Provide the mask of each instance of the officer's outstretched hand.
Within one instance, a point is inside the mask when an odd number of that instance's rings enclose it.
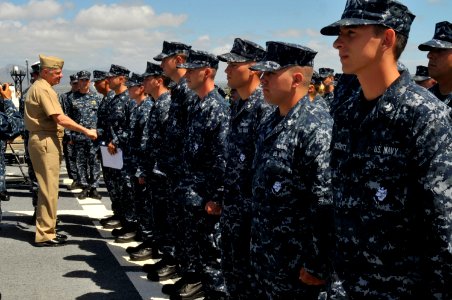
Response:
[[[10,84],[6,83],[1,86],[0,89],[0,96],[4,99],[12,99],[12,93],[9,87],[9,85]]]
[[[308,285],[312,285],[316,286],[321,285],[325,285],[326,283],[326,281],[318,278],[314,276],[307,272],[305,268],[303,268],[300,270],[300,274],[299,279],[304,283]]]
[[[85,133],[84,134],[89,138],[92,140],[96,140],[97,138],[97,130],[95,129],[87,129]]]
[[[222,209],[221,205],[213,201],[210,201],[206,203],[205,208],[206,212],[210,215],[221,215]]]

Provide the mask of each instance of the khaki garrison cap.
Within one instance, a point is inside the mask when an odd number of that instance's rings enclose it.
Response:
[[[50,56],[40,55],[39,54],[41,70],[43,68],[48,68],[55,69],[59,68],[62,69],[64,64],[64,60],[60,59],[61,58]]]

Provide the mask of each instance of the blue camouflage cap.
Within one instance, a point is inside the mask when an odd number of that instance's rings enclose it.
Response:
[[[256,61],[260,61],[264,57],[265,53],[265,49],[259,45],[253,42],[239,38],[235,38],[233,46],[230,52],[217,56],[219,60],[226,62],[239,62]]]
[[[159,76],[163,75],[163,70],[160,65],[149,62],[147,62],[145,73],[143,73],[143,77],[154,76]]]
[[[444,21],[436,24],[435,28],[435,32],[433,38],[429,41],[422,44],[418,46],[418,49],[422,51],[429,51],[434,48],[447,49],[452,49],[452,25],[449,21]]]
[[[415,75],[412,76],[412,80],[417,81],[423,81],[431,78],[429,75],[428,67],[420,65],[416,67],[416,71]]]
[[[176,42],[169,42],[165,41],[164,40],[163,45],[162,53],[161,53],[153,58],[154,60],[158,61],[162,61],[164,58],[179,54],[181,54],[188,55],[191,48],[191,46],[182,43]]]
[[[132,73],[130,77],[127,81],[125,85],[129,88],[132,87],[138,86],[142,86],[143,85],[143,81],[144,79],[143,75],[135,73]]]
[[[89,80],[91,76],[91,73],[88,71],[82,70],[84,71],[79,71],[77,74],[78,79],[80,80],[84,79],[88,79]]]
[[[93,73],[93,80],[94,82],[106,79],[107,72],[98,70],[94,70]]]
[[[74,83],[78,82],[78,78],[77,74],[73,74],[69,76],[70,78],[70,83]]]
[[[322,78],[318,72],[317,71],[313,71],[313,74],[311,80],[311,84],[316,85],[320,85],[322,82]]]
[[[339,34],[340,27],[345,26],[372,25],[381,25],[390,28],[399,33],[408,37],[409,35],[411,25],[415,17],[406,6],[399,2],[394,0],[347,0],[347,1],[344,11],[340,20],[329,25],[321,29],[321,34],[333,36]]]
[[[219,64],[219,59],[214,55],[210,53],[204,51],[194,50],[190,50],[188,58],[186,62],[182,64],[177,65],[177,68],[188,69],[194,69],[206,67],[217,69]]]
[[[280,42],[270,41],[266,43],[267,47],[266,54],[262,61],[249,68],[252,70],[267,72],[272,72],[291,66],[313,66],[313,62],[315,55],[316,57],[317,52],[307,47],[295,44]]]
[[[110,77],[123,76],[128,77],[130,72],[127,68],[118,65],[112,64],[110,70],[106,75],[106,77]]]
[[[334,69],[330,68],[319,68],[319,76],[323,79],[329,76],[334,76]]]

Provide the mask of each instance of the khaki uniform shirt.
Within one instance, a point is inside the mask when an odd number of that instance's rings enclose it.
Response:
[[[40,132],[45,131],[63,134],[63,130],[64,128],[56,123],[51,116],[55,114],[64,114],[64,113],[58,100],[58,96],[50,84],[44,79],[40,78],[29,89],[25,103],[24,121],[26,129],[31,132]]]

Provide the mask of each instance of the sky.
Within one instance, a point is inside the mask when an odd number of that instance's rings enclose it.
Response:
[[[236,37],[248,39],[265,47],[265,41],[282,41],[300,44],[311,48],[318,52],[315,61],[315,69],[322,67],[331,67],[337,72],[342,72],[337,52],[332,46],[335,37],[322,36],[319,32],[321,28],[340,19],[345,5],[345,0],[193,0],[116,1],[44,0],[26,0],[6,1],[0,0],[0,25],[1,35],[0,66],[14,64],[25,66],[25,59],[31,64],[37,61],[39,54],[59,56],[65,60],[65,68],[72,70],[95,69],[108,70],[111,64],[123,65],[135,73],[144,73],[147,61],[155,62],[151,59],[161,51],[163,41],[177,41],[192,45],[194,49],[208,51],[217,55],[229,52]],[[452,0],[401,0],[416,16],[412,25],[407,47],[400,60],[414,74],[417,65],[426,65],[428,61],[425,52],[418,51],[417,46],[433,37],[435,23],[446,20],[451,21],[452,9]],[[224,66],[222,62],[217,80],[225,81]]]

